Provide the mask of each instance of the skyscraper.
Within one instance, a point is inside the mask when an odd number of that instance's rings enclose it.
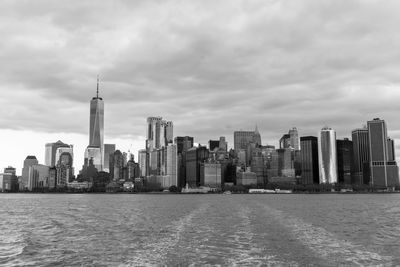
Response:
[[[306,136],[300,138],[300,142],[301,172],[301,184],[319,184],[319,176],[318,153],[318,138],[313,136]]]
[[[97,79],[97,88],[96,97],[93,97],[90,103],[90,116],[89,139],[89,144],[88,149],[92,151],[85,152],[85,157],[87,159],[91,159],[86,157],[87,156],[93,157],[94,162],[100,163],[97,165],[98,171],[102,171],[104,164],[104,104],[103,100],[99,95],[99,79]],[[98,148],[99,151],[95,153],[93,148]]]
[[[46,143],[45,148],[45,165],[50,167],[54,167],[57,163],[56,152],[58,148],[63,147],[70,147],[70,145],[66,144],[59,140],[57,142],[53,143]]]
[[[145,177],[146,175],[146,149],[142,149],[138,151],[138,160],[140,172],[140,177]]]
[[[353,151],[353,161],[354,161],[353,165],[354,167],[352,183],[355,184],[369,184],[370,180],[370,175],[369,160],[370,156],[369,147],[369,136],[368,129],[366,126],[363,128],[356,129],[352,131]]]
[[[389,161],[388,141],[387,132],[385,121],[378,118],[376,118],[371,121],[367,121],[369,136],[370,162],[371,174],[371,185],[382,186],[386,187],[389,186],[395,186],[399,185],[399,180],[398,167],[396,161]]]
[[[246,150],[249,143],[255,143],[257,147],[258,146],[261,146],[261,137],[257,127],[256,125],[255,131],[235,131],[234,134],[234,150],[237,151],[241,149]]]
[[[20,190],[24,190],[28,189],[29,170],[30,167],[38,164],[38,161],[36,157],[31,155],[29,157],[28,155],[24,161],[22,172],[21,185],[20,183],[19,188]]]
[[[114,153],[116,149],[116,145],[114,144],[104,144],[104,164],[103,168],[105,172],[109,172],[109,162],[110,154]]]
[[[294,149],[295,150],[300,150],[300,146],[297,128],[295,127],[293,127],[293,128],[289,130],[288,134],[284,134],[280,140],[280,148],[288,148],[290,147]]]
[[[318,145],[319,167],[319,172],[320,178],[319,180],[320,184],[333,184],[338,182],[337,159],[336,138],[336,134],[334,130],[327,127],[323,127],[319,133]]]
[[[347,138],[342,139],[344,140],[337,140],[337,154],[338,178],[338,182],[344,184],[351,184],[352,182],[352,174],[354,169],[353,164],[353,142]]]

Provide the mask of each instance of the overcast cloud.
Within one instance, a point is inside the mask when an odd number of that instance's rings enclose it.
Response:
[[[196,142],[205,143],[210,139],[226,136],[232,146],[234,129],[253,129],[258,125],[264,143],[274,144],[290,128],[296,125],[301,135],[315,135],[325,124],[337,130],[338,138],[350,137],[350,132],[376,116],[386,120],[390,136],[396,139],[397,155],[400,155],[400,128],[398,100],[400,96],[400,2],[363,0],[308,1],[236,1],[34,1],[9,1],[0,2],[0,145],[0,168],[9,165],[20,167],[27,154],[44,155],[44,144],[33,136],[47,137],[53,142],[66,136],[74,136],[76,140],[66,138],[75,145],[75,168],[80,169],[88,131],[90,98],[95,94],[97,73],[101,78],[100,93],[105,102],[105,139],[110,142],[119,141],[126,147],[133,143],[133,151],[144,148],[146,116],[161,116],[174,122],[175,135],[193,135]],[[25,151],[28,142],[34,143],[40,151]],[[32,132],[24,141],[16,138],[17,133]]]

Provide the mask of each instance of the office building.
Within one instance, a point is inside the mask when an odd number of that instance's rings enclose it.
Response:
[[[250,171],[249,168],[245,168],[247,169],[244,171],[241,169],[238,170],[236,174],[236,184],[239,185],[256,185],[257,183],[257,177],[256,173]]]
[[[59,140],[57,142],[51,143],[47,143],[45,146],[45,165],[49,166],[50,167],[54,167],[57,163],[57,161],[56,152],[58,148],[66,147],[66,148],[70,147],[70,145],[66,144]]]
[[[308,184],[319,184],[319,176],[318,153],[318,138],[314,136],[306,136],[300,138],[300,147],[301,169],[301,184],[307,185]]]
[[[288,134],[284,134],[280,140],[279,143],[281,149],[287,148],[291,148],[295,150],[300,150],[300,142],[297,129],[298,128],[294,127],[293,128],[289,130]]]
[[[234,134],[234,150],[237,151],[241,149],[246,150],[249,143],[255,143],[257,147],[258,146],[261,146],[261,137],[257,127],[256,125],[255,131],[235,131]]]
[[[40,164],[36,164],[29,167],[29,172],[27,189],[30,191],[33,191],[42,189],[49,188],[49,171],[50,167],[45,165]]]
[[[113,154],[110,154],[109,159],[110,175],[110,179],[116,181],[124,179],[124,174],[123,170],[125,166],[124,161],[124,157],[120,150],[116,150]]]
[[[388,151],[388,161],[396,161],[395,154],[395,147],[394,140],[388,137],[387,141]]]
[[[214,188],[221,188],[222,182],[222,175],[221,164],[215,161],[211,160],[210,160],[200,164],[200,185],[204,186],[208,186]]]
[[[250,171],[256,173],[257,179],[257,184],[259,185],[263,185],[267,184],[267,169],[264,158],[261,148],[255,148],[252,152],[252,159],[250,165]]]
[[[57,163],[56,167],[57,175],[56,174],[57,182],[57,187],[64,187],[73,180],[74,176],[73,161],[73,150],[72,146],[69,148],[58,148],[56,153],[57,159]],[[48,172],[50,171],[49,169]]]
[[[370,159],[369,142],[369,136],[368,129],[366,126],[363,128],[356,129],[352,131],[353,153],[353,174],[352,183],[357,185],[366,184],[370,184],[370,170],[369,163]]]
[[[37,165],[38,163],[38,161],[36,157],[32,155],[29,156],[28,155],[24,161],[22,171],[21,182],[19,185],[19,190],[24,191],[22,190],[27,190],[28,188],[29,170],[30,166]]]
[[[319,168],[319,175],[320,179],[319,180],[320,184],[334,184],[338,182],[337,158],[336,139],[336,132],[332,129],[327,127],[323,127],[319,133],[318,144]]]
[[[177,136],[179,137],[175,137],[174,143],[177,144],[178,154],[185,152],[189,149],[193,147],[194,142],[194,138],[189,136]]]
[[[209,149],[210,151],[214,151],[214,149],[219,149],[219,140],[209,140]]]
[[[99,79],[97,79],[97,88],[96,97],[93,97],[90,103],[90,115],[89,138],[89,144],[85,152],[85,159],[90,160],[88,159],[93,158],[94,164],[98,170],[98,171],[102,171],[104,166],[104,103],[103,99],[99,95]]]
[[[389,161],[388,141],[387,132],[385,121],[378,118],[376,118],[371,121],[367,121],[369,136],[370,162],[371,180],[371,184],[376,186],[389,187],[399,186],[399,180],[398,167],[396,161]]]
[[[138,160],[140,172],[140,177],[145,177],[146,175],[146,149],[142,149],[138,151]]]
[[[161,118],[163,117],[147,117],[147,127],[146,150],[146,176],[159,176],[165,173],[165,163],[164,156],[166,152],[164,148],[166,148],[169,144],[173,142],[173,123],[170,121],[166,121]]]
[[[104,166],[103,170],[106,172],[109,172],[109,162],[110,154],[114,153],[116,149],[116,145],[114,144],[104,144]]]
[[[165,149],[166,153],[165,164],[165,172],[163,177],[162,178],[162,187],[164,188],[168,188],[171,186],[178,186],[178,164],[177,145],[175,144],[169,144]]]
[[[350,184],[352,183],[353,171],[354,167],[353,166],[353,142],[347,138],[342,139],[344,140],[337,140],[337,156],[338,178],[338,182],[342,184]]]
[[[205,147],[200,146],[198,147],[194,147],[187,150],[186,155],[186,183],[191,187],[196,187],[200,185],[200,164],[202,163],[209,158],[209,152],[207,148]]]

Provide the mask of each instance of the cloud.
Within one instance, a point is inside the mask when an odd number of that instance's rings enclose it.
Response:
[[[400,37],[398,33],[400,3],[396,1],[356,1],[277,1],[178,1],[76,1],[65,3],[49,1],[3,1],[0,5],[0,33],[3,40],[0,44],[0,113],[0,131],[10,130],[88,135],[89,101],[95,93],[97,73],[101,75],[100,93],[105,101],[105,128],[106,138],[144,143],[146,116],[159,115],[174,121],[176,135],[192,135],[200,144],[224,134],[232,145],[234,130],[259,128],[264,142],[276,144],[281,135],[295,125],[303,135],[315,134],[326,124],[337,130],[339,137],[349,137],[352,129],[360,126],[376,116],[387,120],[389,132],[396,139],[400,138],[400,123],[397,119],[400,79],[398,73],[400,58]]]

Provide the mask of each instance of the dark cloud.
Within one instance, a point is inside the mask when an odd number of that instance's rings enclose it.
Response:
[[[398,33],[400,3],[396,1],[343,1],[239,1],[113,1],[109,2],[89,1],[58,2],[50,1],[3,1],[0,5],[1,28],[0,67],[1,112],[0,129],[29,130],[44,132],[66,132],[88,134],[89,101],[95,92],[97,73],[101,77],[100,92],[105,101],[106,112],[106,135],[111,138],[139,139],[144,137],[146,116],[160,115],[175,122],[175,135],[193,135],[201,144],[225,134],[231,144],[234,129],[253,129],[257,123],[265,142],[276,143],[280,136],[293,126],[297,126],[302,134],[315,134],[325,124],[336,129],[340,137],[350,136],[350,131],[377,116],[387,120],[390,132],[394,138],[400,138],[400,123],[397,119],[400,79],[398,73],[400,58],[400,37]]]

